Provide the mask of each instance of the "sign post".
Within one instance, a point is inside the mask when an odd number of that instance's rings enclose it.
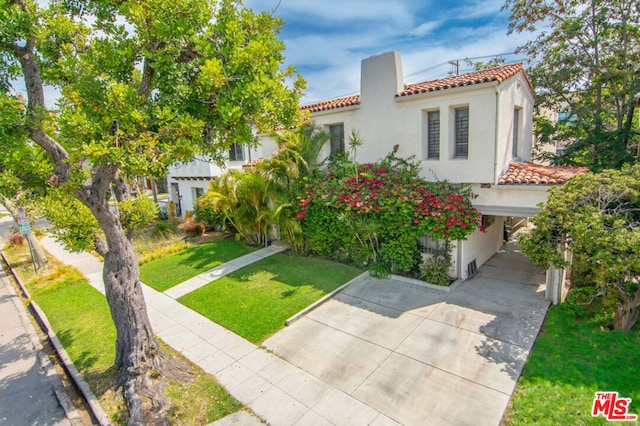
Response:
[[[17,212],[17,223],[20,231],[26,238],[28,243],[34,269],[37,277],[38,271],[37,265],[35,259],[33,247],[29,236],[31,233],[31,225],[29,220],[26,215],[25,211],[23,207],[18,207]]]

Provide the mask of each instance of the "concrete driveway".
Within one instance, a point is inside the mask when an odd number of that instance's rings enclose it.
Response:
[[[544,272],[533,266],[512,244],[480,268],[476,276],[450,292],[438,291],[400,281],[370,278],[350,286],[329,301],[264,342],[264,346],[293,364],[350,395],[401,424],[408,425],[446,424],[457,425],[498,425],[501,419],[548,308],[543,292]]]

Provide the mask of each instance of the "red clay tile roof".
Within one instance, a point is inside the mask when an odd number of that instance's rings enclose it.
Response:
[[[431,80],[415,84],[405,85],[404,90],[396,95],[398,97],[403,97],[417,94],[442,90],[494,81],[500,83],[515,75],[520,71],[524,71],[522,63],[516,63],[493,68],[441,79]],[[300,108],[306,110],[312,113],[336,109],[344,107],[360,105],[361,100],[360,95],[356,95],[305,105]],[[525,77],[532,91],[533,87],[525,72]]]
[[[337,99],[329,100],[307,105],[301,107],[302,110],[307,110],[311,112],[311,113],[316,112],[335,109],[349,106],[360,105],[360,95],[355,95],[353,96],[345,97]]]
[[[404,90],[397,95],[400,97],[435,91],[443,90],[495,81],[501,83],[507,79],[515,75],[520,71],[524,71],[522,63],[515,63],[506,65],[450,77],[422,82],[405,86]],[[525,72],[525,76],[529,85],[533,89],[531,84]]]
[[[556,185],[563,184],[577,175],[589,171],[588,167],[560,166],[548,166],[536,164],[528,162],[522,163],[517,163],[513,162],[506,172],[502,175],[498,181],[498,185],[521,185],[525,184],[534,185]]]

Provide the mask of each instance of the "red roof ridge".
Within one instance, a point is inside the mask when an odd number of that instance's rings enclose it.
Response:
[[[455,76],[425,81],[420,83],[405,85],[403,90],[395,96],[398,97],[404,97],[417,94],[443,90],[495,81],[500,83],[522,71],[528,84],[533,93],[533,86],[524,70],[522,62],[517,62]],[[319,102],[301,106],[301,109],[312,113],[317,112],[331,110],[345,107],[361,105],[361,96],[358,94]]]
[[[589,171],[588,167],[568,166],[552,166],[537,164],[530,162],[512,162],[509,167],[502,176],[498,179],[498,185],[558,185],[563,184],[578,175]]]
[[[396,96],[401,97],[423,93],[443,90],[495,81],[501,83],[521,71],[523,72],[530,88],[533,92],[533,87],[524,69],[521,61],[516,63],[508,64],[464,74],[412,84],[406,85],[403,91]]]
[[[307,110],[311,112],[316,112],[340,108],[350,106],[360,105],[360,94],[357,95],[349,96],[315,103],[307,105],[301,106],[301,110]]]

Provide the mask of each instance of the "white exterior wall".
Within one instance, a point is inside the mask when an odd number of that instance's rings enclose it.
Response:
[[[361,163],[377,161],[390,153],[395,145],[399,145],[398,155],[405,158],[413,156],[422,163],[422,176],[430,180],[439,179],[459,183],[495,183],[513,159],[512,150],[514,108],[520,108],[518,158],[527,162],[531,159],[532,119],[534,96],[527,81],[521,73],[500,84],[493,82],[414,95],[399,98],[395,96],[402,88],[400,56],[395,51],[365,59],[362,63],[361,96],[361,105],[314,113],[313,118],[317,125],[326,126],[343,123],[345,135],[345,149],[348,149],[348,138],[352,130],[358,130],[365,144],[358,149],[356,160]],[[454,110],[461,107],[469,107],[469,151],[467,159],[454,158]],[[427,159],[426,151],[427,115],[428,111],[440,111],[440,158],[436,160]],[[330,148],[328,143],[324,148],[323,155],[328,157]]]
[[[511,162],[515,159],[523,161],[531,161],[531,155],[533,136],[533,111],[535,100],[534,96],[524,76],[520,73],[500,84],[498,94],[499,113],[497,115],[497,125],[496,144],[495,173],[491,182],[496,183],[500,177],[508,168]],[[512,152],[514,124],[517,126],[518,140],[517,156],[513,157]],[[514,123],[514,111],[517,107],[520,111],[520,123]]]
[[[244,160],[240,161],[227,161],[226,165],[220,166],[208,161],[203,157],[196,157],[196,159],[188,163],[180,163],[169,167],[167,179],[168,183],[169,197],[176,205],[180,205],[180,217],[184,217],[186,211],[193,211],[194,202],[196,198],[196,188],[200,188],[207,192],[211,179],[219,176],[229,169],[241,169],[244,164],[251,160],[256,160],[263,157],[263,148],[261,144],[256,147],[251,149],[245,146],[243,147],[244,155]],[[267,148],[275,150],[275,142],[265,142]]]
[[[473,193],[478,196],[473,201],[473,205],[480,211],[486,214],[498,214],[508,216],[528,217],[534,215],[539,209],[539,204],[547,201],[548,197],[548,190],[551,186],[537,185],[491,185],[491,188],[482,188],[478,183],[471,185]]]
[[[458,261],[460,277],[464,280],[468,279],[467,270],[467,264],[475,259],[478,268],[488,260],[503,244],[504,217],[498,215],[493,223],[483,232],[477,230],[465,240],[458,243]]]

